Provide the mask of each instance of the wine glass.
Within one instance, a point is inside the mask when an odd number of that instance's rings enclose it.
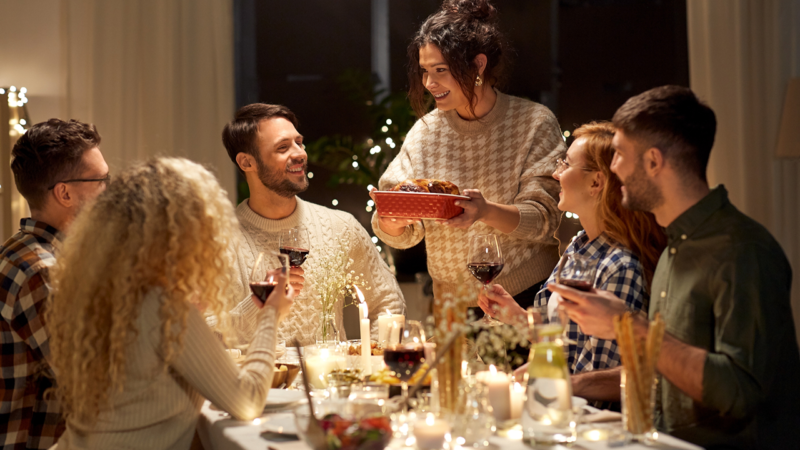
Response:
[[[408,382],[416,373],[425,361],[424,353],[425,333],[421,323],[418,321],[408,320],[405,324],[400,332],[400,343],[391,345],[384,349],[384,362],[394,373],[397,378],[401,380],[401,388],[403,405],[407,405],[408,397]],[[398,323],[394,321],[392,333],[398,327]]]
[[[249,286],[252,292],[260,301],[263,306],[277,284],[276,273],[270,272],[270,268],[267,262],[268,258],[267,253],[261,251],[257,257],[253,266],[249,280]],[[277,255],[282,264],[284,273],[288,273],[288,259],[286,255]]]
[[[557,273],[556,278],[557,283],[582,291],[587,292],[594,288],[596,275],[597,261],[585,255],[574,253],[569,255],[563,268]],[[575,344],[577,343],[567,337],[568,329],[569,319],[559,300],[554,305],[548,304],[548,316],[551,323],[560,326],[564,342],[570,344]]]
[[[499,276],[504,267],[504,259],[496,236],[492,234],[476,235],[470,239],[469,251],[467,262],[467,267],[470,273],[483,285],[482,290],[487,290],[493,280]],[[487,314],[481,319],[483,324],[488,325],[500,324],[500,322],[492,318]]]
[[[279,239],[279,252],[288,256],[292,267],[300,267],[306,260],[309,254],[310,248],[310,243],[308,231],[305,228],[297,227],[281,231]]]

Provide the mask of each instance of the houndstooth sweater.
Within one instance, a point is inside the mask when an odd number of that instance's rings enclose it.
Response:
[[[498,92],[496,104],[488,115],[476,121],[467,121],[460,118],[455,110],[445,112],[434,110],[416,123],[407,135],[400,152],[380,179],[379,189],[386,190],[407,179],[424,178],[452,181],[461,189],[479,189],[487,201],[516,206],[520,213],[520,223],[512,233],[503,233],[481,222],[476,222],[467,230],[452,228],[425,219],[421,225],[408,226],[402,235],[393,238],[379,228],[377,214],[373,216],[372,226],[375,234],[390,246],[401,249],[412,247],[425,238],[429,272],[440,292],[454,289],[457,282],[471,279],[466,267],[470,237],[479,234],[496,234],[505,259],[505,268],[496,281],[514,296],[536,283],[546,279],[558,260],[558,246],[554,234],[560,222],[560,213],[557,207],[559,184],[552,178],[557,158],[563,155],[565,147],[557,120],[545,106]]]
[[[335,238],[346,238],[350,257],[354,261],[350,269],[363,275],[371,289],[364,292],[372,327],[372,335],[377,336],[377,315],[387,309],[394,313],[405,313],[405,302],[397,281],[381,257],[366,231],[351,214],[306,202],[297,197],[297,207],[291,215],[281,220],[270,220],[259,215],[250,208],[248,200],[243,201],[237,208],[236,212],[243,237],[241,244],[236,251],[235,295],[242,300],[231,314],[244,320],[234,320],[241,340],[249,341],[256,326],[254,319],[258,310],[250,298],[249,275],[258,254],[263,251],[275,255],[271,259],[278,266],[279,235],[282,230],[300,226],[308,229],[311,246],[309,258],[303,265],[306,279],[303,290],[295,299],[290,313],[282,322],[278,330],[278,340],[285,340],[288,346],[297,337],[303,346],[313,344],[320,321],[321,303],[314,289],[314,281],[310,275],[316,262],[315,249],[337,245]],[[343,339],[345,336],[342,312],[343,299],[334,307],[336,327]],[[349,336],[354,339],[360,336]]]

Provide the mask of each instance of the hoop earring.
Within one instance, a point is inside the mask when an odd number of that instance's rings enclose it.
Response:
[[[482,86],[483,84],[483,79],[478,75],[475,82],[475,86]]]

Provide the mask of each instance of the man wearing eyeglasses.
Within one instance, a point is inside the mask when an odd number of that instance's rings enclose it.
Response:
[[[46,300],[50,292],[48,270],[55,262],[54,252],[61,244],[70,224],[83,206],[104,190],[109,178],[109,169],[98,147],[101,139],[94,125],[71,121],[53,119],[32,126],[13,147],[11,167],[17,188],[30,205],[31,217],[22,219],[19,230],[0,247],[0,305],[2,312],[0,335],[2,378],[0,385],[0,449],[47,449],[55,443],[65,429],[60,406],[51,396],[45,397],[45,391],[54,385],[52,371],[48,363],[49,353],[48,334],[43,323]]]

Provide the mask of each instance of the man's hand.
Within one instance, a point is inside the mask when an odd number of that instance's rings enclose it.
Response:
[[[416,223],[420,223],[422,219],[416,218],[399,218],[379,216],[379,226],[382,231],[392,236],[399,236],[403,234],[407,225],[412,225]],[[370,192],[370,196],[374,202],[376,200],[374,193],[378,190],[374,188]]]
[[[522,309],[514,299],[502,286],[495,284],[489,288],[481,291],[478,298],[478,306],[488,315],[504,323],[514,325],[526,322],[526,311]]]
[[[302,291],[304,286],[304,270],[300,267],[290,267],[289,278],[288,282],[293,289],[294,289],[295,295],[299,295]]]
[[[585,292],[557,284],[552,283],[547,286],[550,291],[560,294],[565,301],[562,301],[560,306],[565,310],[570,318],[579,325],[583,333],[602,339],[615,339],[615,333],[613,325],[613,316],[624,314],[628,310],[624,301],[607,291],[593,289],[589,292]]]
[[[461,214],[445,221],[439,221],[438,223],[456,228],[467,229],[475,222],[482,219],[486,216],[488,203],[485,199],[480,191],[476,189],[465,189],[462,193],[462,195],[470,197],[470,200],[458,200],[454,204],[463,208],[464,210]]]

